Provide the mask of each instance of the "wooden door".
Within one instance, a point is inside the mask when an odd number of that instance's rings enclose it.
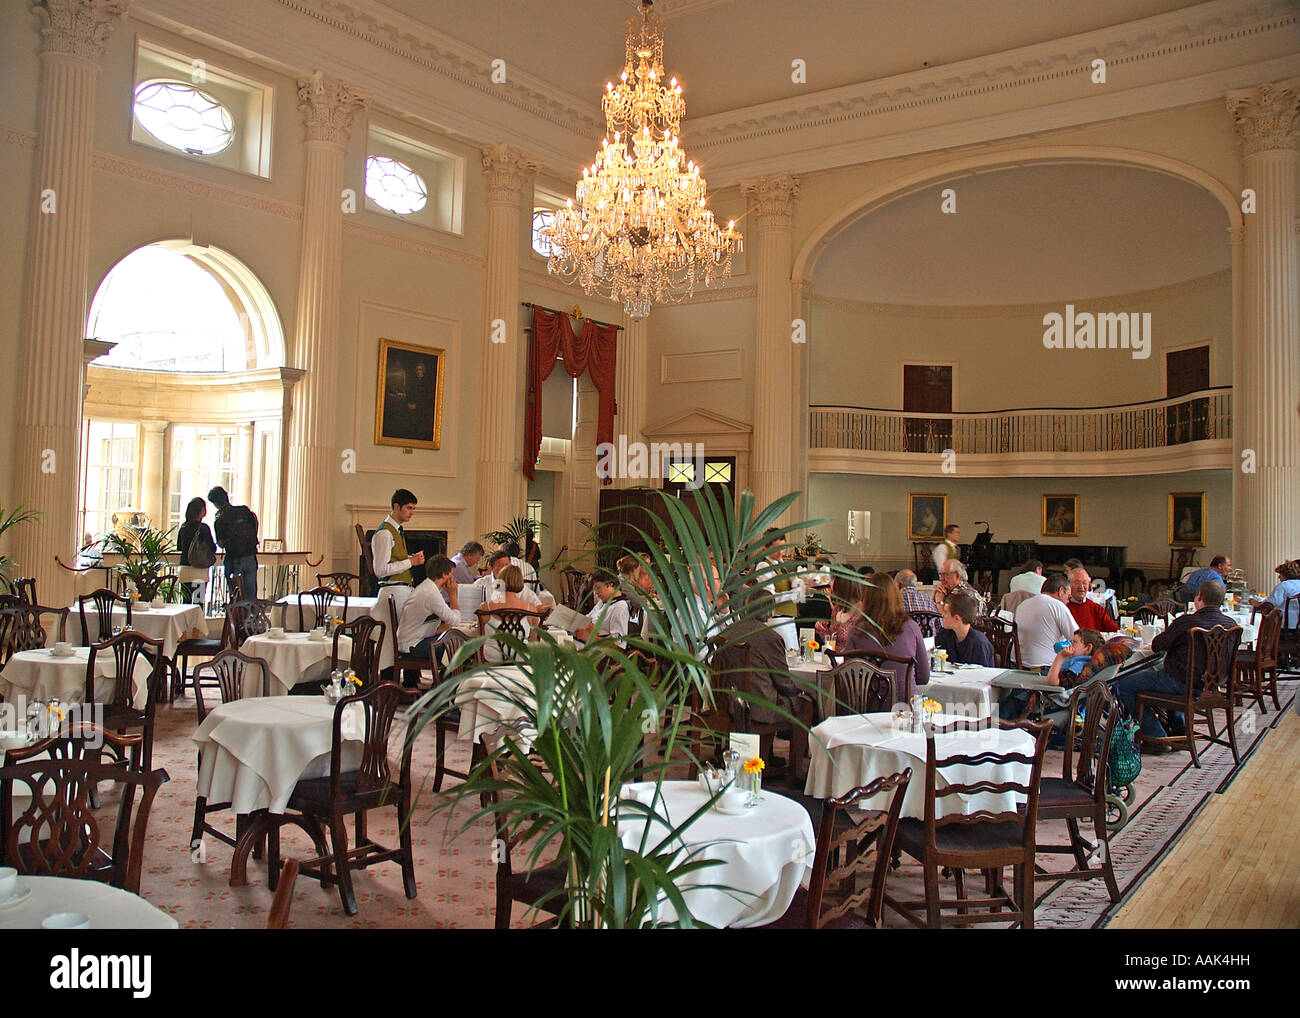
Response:
[[[952,409],[952,389],[953,369],[951,365],[903,365],[903,411],[931,415],[950,413]],[[928,416],[904,419],[906,452],[939,453],[951,447],[952,431],[952,419]]]
[[[1171,399],[1208,388],[1210,384],[1209,345],[1169,352],[1166,356],[1167,398]],[[1208,435],[1209,400],[1201,398],[1170,406],[1167,412],[1167,444],[1172,445],[1206,439]]]

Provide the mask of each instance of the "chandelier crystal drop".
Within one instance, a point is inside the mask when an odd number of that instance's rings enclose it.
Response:
[[[574,195],[540,234],[551,244],[548,272],[576,279],[587,293],[603,291],[624,304],[626,313],[634,320],[647,317],[653,304],[681,301],[699,286],[730,277],[732,254],[743,249],[743,239],[732,220],[724,229],[716,222],[707,202],[707,184],[698,167],[683,154],[678,136],[686,105],[677,78],[664,81],[662,20],[653,11],[652,0],[643,0],[641,14],[629,19],[624,69],[618,83],[608,82],[602,104],[608,130],[595,161],[583,170]]]

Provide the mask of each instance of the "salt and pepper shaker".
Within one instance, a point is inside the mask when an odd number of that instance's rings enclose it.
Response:
[[[912,734],[922,734],[924,721],[924,704],[923,697],[919,694],[914,694],[910,700],[910,704],[912,712]]]

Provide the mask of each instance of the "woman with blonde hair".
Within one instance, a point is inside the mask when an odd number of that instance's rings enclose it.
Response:
[[[502,569],[498,578],[504,585],[505,594],[503,600],[485,601],[479,610],[517,610],[535,612],[541,610],[539,597],[525,586],[523,572],[518,566],[511,564]],[[493,639],[484,645],[483,652],[484,660],[490,662],[502,661],[502,646]],[[531,619],[526,616],[521,619],[525,640],[531,637]],[[497,629],[495,613],[488,620],[484,629],[485,635],[489,635]]]
[[[902,661],[885,661],[881,665],[893,671],[896,678],[896,694],[900,700],[908,700],[914,691],[915,685],[927,685],[930,677],[929,654],[919,627],[903,608],[900,590],[894,578],[885,573],[875,573],[864,587],[861,608],[863,619],[850,630],[844,650],[882,651]],[[908,683],[909,662],[914,666],[914,685]]]

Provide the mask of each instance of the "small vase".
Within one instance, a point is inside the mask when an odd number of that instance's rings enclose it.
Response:
[[[746,802],[746,806],[755,806],[762,801],[761,788],[761,783],[762,777],[761,772],[756,772],[748,776],[750,780],[749,796]]]

